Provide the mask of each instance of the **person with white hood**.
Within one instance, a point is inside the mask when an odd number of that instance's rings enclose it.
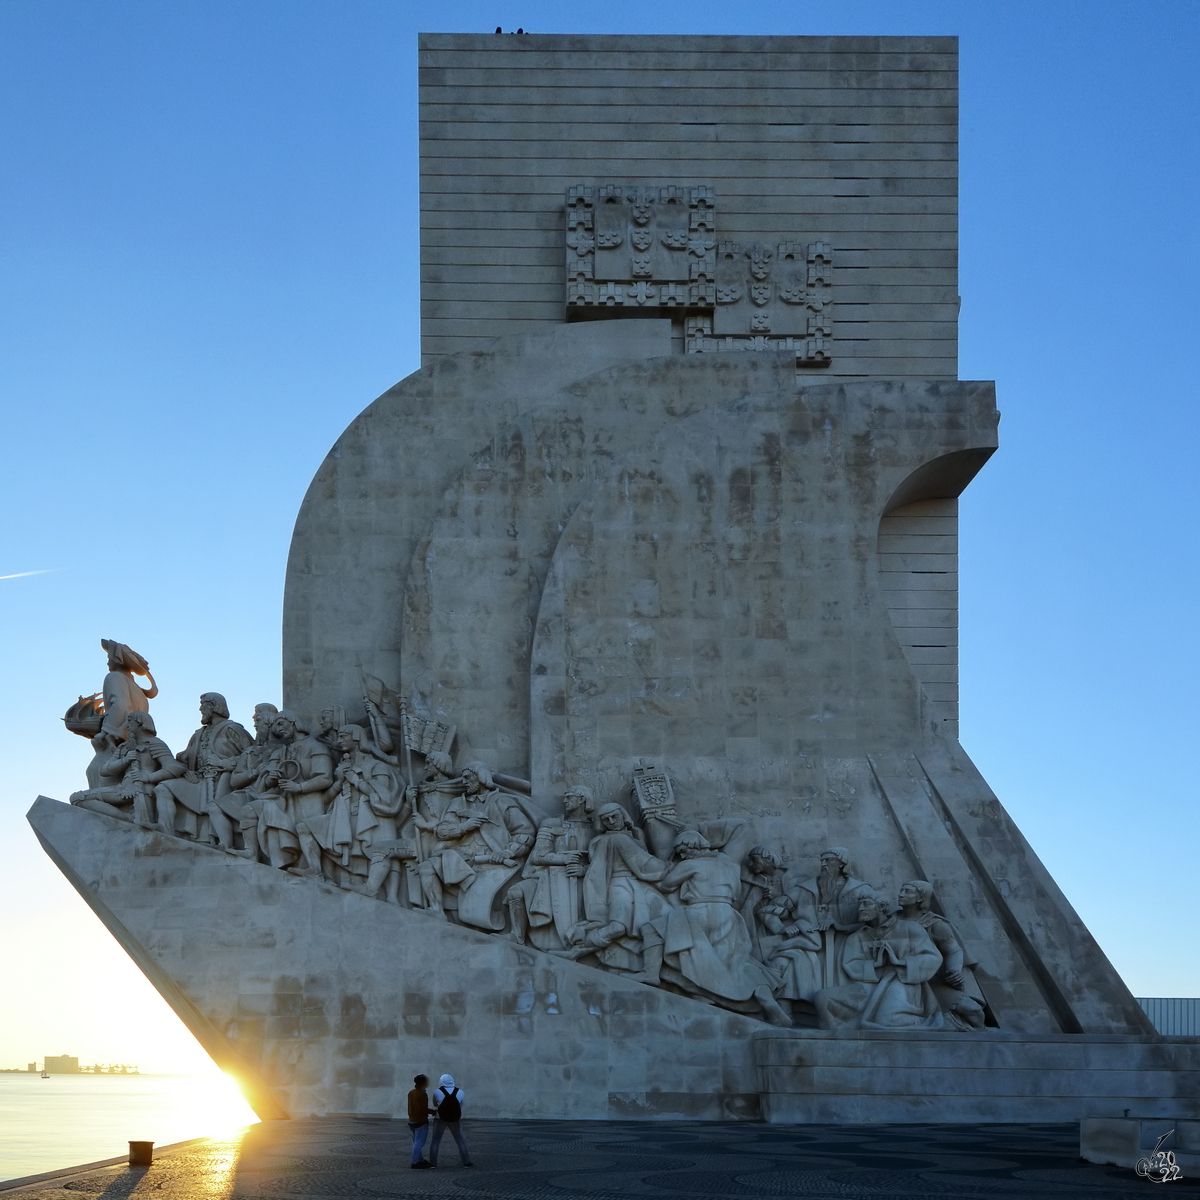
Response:
[[[440,1078],[438,1087],[433,1096],[433,1104],[435,1112],[429,1155],[429,1163],[436,1168],[440,1143],[443,1135],[447,1130],[451,1133],[458,1148],[462,1165],[467,1168],[473,1166],[461,1130],[461,1122],[464,1094],[450,1074],[443,1074]]]

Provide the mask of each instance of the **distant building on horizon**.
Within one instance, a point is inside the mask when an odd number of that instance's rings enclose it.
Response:
[[[76,1056],[44,1056],[44,1071],[50,1074],[80,1074],[79,1060]]]

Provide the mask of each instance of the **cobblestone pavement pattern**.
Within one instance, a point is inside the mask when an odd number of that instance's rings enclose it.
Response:
[[[454,1145],[446,1138],[437,1171],[410,1171],[408,1130],[402,1122],[359,1118],[325,1118],[261,1124],[236,1137],[193,1144],[161,1157],[149,1170],[111,1167],[19,1190],[20,1200],[115,1200],[152,1195],[160,1200],[387,1198],[486,1200],[616,1200],[631,1197],[767,1200],[772,1197],[971,1200],[989,1198],[1086,1200],[1153,1194],[1153,1185],[1129,1171],[1079,1161],[1077,1125],[875,1126],[792,1126],[609,1122],[469,1121],[463,1127],[477,1167],[461,1168]],[[1200,1179],[1171,1183],[1173,1193],[1200,1193]]]

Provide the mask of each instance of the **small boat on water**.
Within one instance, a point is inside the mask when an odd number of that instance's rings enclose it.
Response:
[[[49,1079],[51,1076],[47,1071],[43,1070],[40,1077],[43,1079]]]

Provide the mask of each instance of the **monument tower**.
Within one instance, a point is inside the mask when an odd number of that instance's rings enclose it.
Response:
[[[30,816],[43,844],[218,1061],[244,1076],[264,1114],[401,1113],[408,1077],[435,1062],[468,1080],[479,1115],[867,1121],[1057,1120],[1126,1109],[1191,1116],[1196,1048],[1159,1036],[957,741],[957,498],[998,446],[994,387],[957,375],[957,48],[954,38],[427,35],[420,40],[422,368],[363,410],[322,462],[296,521],[285,589],[283,710],[260,704],[255,740],[213,698],[187,752],[171,757],[127,683],[146,662],[111,650],[103,713],[72,709],[80,732],[98,731],[96,775],[68,806],[41,798]]]

